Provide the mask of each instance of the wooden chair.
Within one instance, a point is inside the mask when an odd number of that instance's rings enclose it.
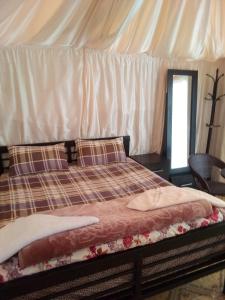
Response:
[[[207,192],[210,194],[220,196],[225,196],[225,183],[221,182],[215,181],[211,178],[212,174],[212,170],[214,166],[220,169],[224,169],[225,167],[225,162],[224,162],[217,158],[207,154],[195,154],[190,156],[188,162],[193,176],[197,187],[202,190]]]

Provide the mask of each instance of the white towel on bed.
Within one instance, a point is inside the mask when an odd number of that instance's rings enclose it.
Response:
[[[75,216],[71,217],[63,216],[56,216],[44,214],[35,214],[25,217],[19,218],[0,229],[0,263],[5,261],[24,247],[34,241],[57,233],[90,225],[99,222],[99,218],[92,216]]]
[[[128,203],[127,208],[133,209],[141,211],[145,211],[158,209],[168,207],[174,205],[186,203],[201,200],[205,200],[213,206],[221,208],[225,208],[225,202],[213,196],[201,191],[195,189],[189,188],[181,188],[174,186],[168,186],[164,187],[160,187],[155,189],[148,190],[136,196]]]

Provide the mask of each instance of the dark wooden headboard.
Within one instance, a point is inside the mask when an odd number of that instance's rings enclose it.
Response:
[[[25,144],[21,144],[24,146],[41,146],[54,145],[60,143],[64,143],[65,145],[68,163],[72,163],[72,162],[76,161],[76,157],[75,140],[69,140],[67,141],[58,141],[41,143]],[[8,147],[6,146],[0,146],[0,174],[2,174],[6,168],[7,170],[8,168],[9,161],[8,156]],[[129,156],[130,140],[130,136],[123,136],[123,140],[125,151],[127,156]],[[117,137],[105,137],[103,138],[95,138],[90,140],[96,140],[113,139]]]

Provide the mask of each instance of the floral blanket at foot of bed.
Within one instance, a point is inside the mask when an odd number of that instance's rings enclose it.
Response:
[[[6,262],[0,265],[0,282],[6,282],[10,280],[29,275],[54,268],[66,265],[71,263],[78,262],[94,258],[98,256],[109,254],[133,248],[139,246],[143,246],[148,244],[152,244],[162,240],[166,238],[172,237],[183,234],[191,230],[217,223],[224,221],[224,214],[218,209],[214,208],[212,213],[209,217],[205,218],[199,218],[193,221],[189,222],[184,222],[171,225],[163,229],[163,230],[147,232],[131,236],[127,236],[122,239],[119,239],[115,241],[98,245],[95,245],[78,250],[67,256],[63,256],[49,260],[48,261],[31,266],[24,269],[20,269],[18,263],[18,258],[16,255]]]

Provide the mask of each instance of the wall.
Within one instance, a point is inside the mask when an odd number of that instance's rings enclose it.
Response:
[[[211,81],[204,75],[207,73],[214,74],[217,67],[224,70],[224,63],[221,59],[215,62],[174,60],[156,58],[143,54],[116,54],[102,51],[83,49],[76,50],[72,47],[39,47],[26,46],[22,47],[5,47],[0,49],[0,144],[10,144],[68,139],[79,137],[93,137],[130,134],[131,138],[131,153],[142,153],[160,151],[162,141],[165,104],[166,80],[167,68],[195,69],[199,70],[198,99],[197,139],[197,151],[205,151],[207,132],[205,124],[208,122],[210,106],[204,99],[208,91],[211,91]],[[224,152],[220,148],[220,142],[224,144],[224,135],[221,128],[213,136],[215,142],[211,152],[224,156]],[[224,124],[224,102],[217,112],[217,120]],[[220,87],[221,93],[224,87],[221,83]]]

